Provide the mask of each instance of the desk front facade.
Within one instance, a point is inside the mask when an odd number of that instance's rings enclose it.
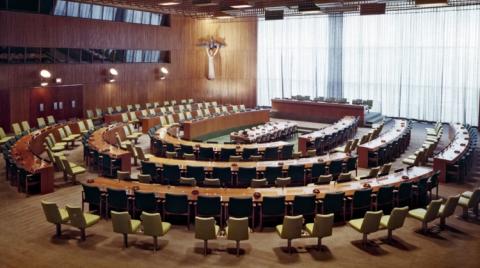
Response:
[[[100,129],[95,131],[90,137],[88,142],[91,149],[96,151],[102,154],[107,154],[111,157],[115,159],[119,159],[121,163],[120,169],[123,171],[131,172],[131,154],[129,151],[123,150],[115,146],[115,136],[117,132],[121,136],[125,136],[123,129],[124,124],[118,124],[107,127],[104,127]]]
[[[404,182],[415,182],[422,178],[431,176],[433,172],[431,168],[423,167],[414,167],[409,170],[395,173],[384,176],[377,179],[372,179],[327,185],[311,185],[300,187],[291,187],[279,188],[275,187],[269,188],[214,188],[200,187],[178,186],[171,186],[156,184],[146,184],[134,182],[114,180],[103,178],[97,178],[87,184],[92,186],[96,186],[104,191],[108,188],[117,189],[128,190],[129,194],[133,194],[134,189],[145,192],[154,192],[158,198],[164,198],[166,193],[183,194],[187,195],[190,200],[195,201],[199,195],[220,196],[223,202],[228,202],[230,197],[246,197],[251,196],[255,202],[261,202],[264,196],[285,196],[286,201],[293,201],[295,195],[310,194],[315,193],[318,200],[324,198],[325,194],[334,192],[343,191],[346,196],[352,196],[356,190],[364,189],[364,184],[367,182],[375,193],[381,186],[397,186]],[[254,197],[254,193],[260,193],[259,197]]]
[[[184,135],[184,139],[190,140],[197,139],[203,136],[224,131],[230,129],[238,128],[267,123],[270,119],[269,110],[251,110],[247,111],[218,116],[196,120],[185,121],[183,124]]]
[[[363,127],[365,108],[361,105],[344,104],[336,103],[331,103],[308,101],[302,101],[282,99],[272,99],[272,111],[276,117],[288,119],[323,123],[327,123],[331,124],[342,119],[344,116],[353,116],[359,118],[359,125]]]

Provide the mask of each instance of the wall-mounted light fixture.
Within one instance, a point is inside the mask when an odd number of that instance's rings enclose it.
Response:
[[[161,67],[160,70],[160,78],[161,80],[165,80],[167,75],[169,74],[169,72],[167,68],[165,67]]]
[[[47,86],[52,76],[51,72],[45,69],[43,69],[39,72],[40,78],[40,85],[43,86]]]
[[[114,68],[110,68],[108,71],[107,77],[107,81],[111,83],[115,82],[115,81],[119,74],[117,70]]]

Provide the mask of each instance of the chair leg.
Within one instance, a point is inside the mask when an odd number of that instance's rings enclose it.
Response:
[[[240,246],[240,241],[236,241],[236,256],[238,257],[239,256]]]
[[[56,236],[59,237],[61,236],[61,224],[56,224]]]
[[[422,231],[423,233],[427,233],[428,229],[427,223],[425,222],[423,222],[422,225]]]
[[[123,235],[124,243],[124,247],[127,248],[128,248],[128,234],[124,233]]]
[[[392,241],[392,237],[393,231],[392,229],[388,229],[388,235],[387,239],[388,241]]]
[[[322,238],[320,237],[318,237],[317,242],[317,250],[321,250],[322,244],[322,240],[321,242]]]
[[[80,229],[81,233],[81,241],[85,241],[86,239],[85,229],[83,228]]]
[[[362,244],[365,246],[366,246],[368,242],[368,237],[367,239],[368,234],[364,233],[363,236]]]
[[[446,218],[444,217],[440,217],[440,227],[443,228],[445,227],[446,223]]]
[[[208,248],[208,240],[204,240],[204,256],[208,255],[207,254]]]
[[[288,239],[288,250],[289,254],[292,254],[292,250],[290,249],[292,249],[291,244],[291,239]]]
[[[158,247],[158,240],[157,236],[155,236],[153,237],[154,241],[154,248],[153,250],[155,253]]]

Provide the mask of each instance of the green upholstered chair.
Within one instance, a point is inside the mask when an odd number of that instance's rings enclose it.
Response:
[[[191,177],[180,177],[179,182],[180,185],[188,186],[192,186],[193,187],[197,185],[197,180],[196,182],[195,178]]]
[[[291,183],[291,179],[290,177],[286,177],[282,178],[283,177],[277,177],[275,180],[275,186],[278,187],[286,187],[290,185]]]
[[[422,232],[427,232],[428,228],[428,223],[438,218],[438,216],[439,210],[442,204],[442,199],[437,199],[439,200],[432,200],[428,206],[427,205],[427,209],[419,208],[411,210],[408,214],[409,216],[422,222]]]
[[[112,210],[119,211],[126,211],[128,212],[130,210],[128,197],[126,191],[123,189],[119,189],[107,188],[106,205],[106,209],[107,215],[108,217],[108,212]]]
[[[143,223],[143,231],[144,235],[151,236],[152,236],[154,240],[154,244],[153,251],[155,252],[158,248],[158,237],[161,237],[168,233],[168,232],[171,228],[171,224],[167,222],[163,222],[159,213],[154,213],[142,212],[141,217],[141,219]]]
[[[0,145],[2,145],[9,141],[9,140],[14,137],[11,137],[7,136],[4,131],[4,129],[0,127]]]
[[[463,216],[464,218],[468,218],[468,211],[469,209],[473,209],[478,218],[478,206],[480,199],[480,188],[477,188],[473,191],[469,191],[462,193],[462,194],[459,200],[458,205],[463,208]]]
[[[380,211],[367,211],[364,218],[351,220],[348,223],[352,228],[359,232],[363,234],[363,238],[362,242],[365,246],[367,244],[368,240],[367,236],[370,234],[379,230],[381,218],[384,212]]]
[[[317,249],[321,249],[322,244],[321,239],[325,237],[331,236],[332,234],[334,219],[334,215],[335,214],[331,213],[330,214],[324,215],[317,214],[314,219],[314,223],[308,223],[304,226],[307,232],[311,237],[315,237],[318,239],[317,242]]]
[[[81,135],[79,134],[73,134],[73,133],[71,129],[67,124],[64,128],[66,136],[69,137],[76,139],[80,138]]]
[[[345,220],[345,193],[343,192],[335,192],[333,193],[326,193],[322,202],[322,214],[327,214],[334,213],[335,216],[342,215],[342,218],[344,222]]]
[[[87,119],[86,122],[88,131],[89,130],[94,130],[95,128],[93,121],[91,119]]]
[[[131,180],[131,176],[130,172],[126,171],[117,171],[117,179],[122,180]]]
[[[250,187],[255,188],[264,188],[268,186],[267,181],[266,179],[255,179],[251,180],[251,182]]]
[[[129,121],[128,115],[127,113],[123,113],[121,114],[122,122],[124,123],[128,123]]]
[[[57,237],[61,236],[61,226],[62,224],[66,224],[68,223],[70,219],[66,209],[60,208],[62,209],[59,209],[56,203],[43,200],[41,202],[43,211],[47,221],[53,224],[55,224],[56,228],[56,235]]]
[[[230,217],[228,220],[228,225],[225,230],[226,234],[226,239],[236,241],[236,255],[239,256],[240,246],[240,241],[248,240],[249,238],[249,227],[248,218],[238,218]]]
[[[295,216],[285,216],[282,225],[277,225],[276,227],[276,231],[279,236],[283,239],[287,239],[288,247],[288,251],[291,255],[292,251],[292,248],[291,243],[293,239],[296,239],[301,238],[302,232],[303,221],[303,217],[302,215],[299,215]]]
[[[20,135],[22,134],[22,130],[19,124],[17,123],[13,123],[12,125],[12,129],[15,135]]]
[[[50,116],[47,116],[47,121],[48,125],[52,125],[56,123],[55,119],[52,115],[48,115]]]
[[[195,214],[196,216],[205,217],[218,217],[220,221],[220,226],[223,226],[222,221],[223,221],[222,216],[222,210],[221,197],[219,196],[207,196],[201,195],[199,196],[198,196],[195,208]]]
[[[228,217],[242,218],[247,217],[251,219],[252,219],[252,226],[255,221],[254,220],[253,200],[252,197],[231,197],[229,198],[228,209]]]
[[[31,129],[29,124],[28,121],[22,121],[21,124],[22,130],[26,132],[30,132]]]
[[[127,150],[127,144],[131,144],[131,142],[129,141],[122,141],[120,137],[117,132],[117,135],[115,136],[116,144],[119,148],[126,150]]]
[[[43,117],[39,117],[38,119],[37,117],[37,122],[38,128],[42,128],[46,127],[47,124],[46,123],[45,119]]]
[[[154,156],[150,154],[145,154],[142,148],[138,146],[136,146],[135,149],[138,159],[142,161],[149,161],[150,158],[151,160]]]
[[[456,196],[452,196],[448,197],[446,202],[440,206],[439,212],[440,222],[441,227],[444,227],[446,224],[446,219],[452,215],[453,215],[458,204],[460,197],[460,195],[454,195]]]
[[[390,215],[383,215],[380,221],[380,227],[382,228],[386,228],[388,231],[388,240],[392,240],[392,236],[393,230],[403,227],[406,218],[408,214],[408,206],[404,206],[406,207],[398,208],[398,207],[393,209]]]
[[[59,128],[58,130],[59,136],[60,134],[61,141],[67,144],[67,148],[69,143],[73,146],[75,141],[75,138],[73,137],[68,137],[65,132],[63,128]]]
[[[49,132],[48,137],[52,138],[51,139],[54,144],[54,145],[65,146],[68,144],[65,142],[63,142],[60,140],[61,141],[57,140],[57,139],[55,135],[52,134],[54,133],[50,133]]]
[[[211,178],[213,179],[208,178],[205,178],[204,182],[203,180],[203,186],[207,187],[211,187],[216,188],[221,187],[222,184],[221,183],[220,179],[216,178]]]
[[[79,121],[78,124],[79,130],[82,135],[88,133],[89,129],[88,131],[87,129],[84,122],[83,121]]]
[[[187,228],[190,229],[190,203],[188,199],[188,196],[183,194],[176,194],[166,193],[163,208],[163,214],[165,218],[168,215],[182,215],[187,217]]]
[[[123,212],[111,211],[111,215],[113,230],[113,232],[123,234],[124,242],[124,247],[128,249],[128,234],[133,234],[137,233],[140,228],[141,224],[141,221],[137,220],[132,220],[131,217],[128,212]]]
[[[318,184],[329,184],[333,179],[333,178],[332,174],[328,174],[326,175],[322,175],[318,176],[317,183]]]
[[[353,178],[351,173],[349,172],[345,173],[340,173],[337,179],[337,182],[348,182],[352,180],[352,178]]]
[[[76,176],[82,174],[86,172],[86,169],[80,166],[73,166],[68,160],[64,159],[62,159],[62,162],[64,166],[67,177],[67,178],[69,177],[72,179],[72,183],[75,184],[76,182]]]
[[[66,208],[67,211],[70,219],[70,224],[74,227],[80,229],[81,233],[81,239],[83,242],[86,238],[85,229],[86,229],[92,226],[100,221],[100,216],[88,213],[86,213],[82,212],[81,208],[67,205]]]
[[[150,174],[139,174],[137,177],[139,182],[142,183],[150,183],[152,182],[152,178]]]
[[[384,164],[380,169],[378,173],[379,176],[387,175],[390,171],[392,166],[392,163],[386,163],[388,164]]]
[[[204,254],[206,257],[208,250],[208,240],[212,240],[216,239],[220,229],[218,225],[215,224],[215,220],[213,217],[205,218],[196,216],[195,221],[195,237],[196,239],[200,239],[204,241]]]

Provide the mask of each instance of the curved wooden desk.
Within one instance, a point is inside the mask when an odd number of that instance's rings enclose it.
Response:
[[[121,149],[116,146],[115,134],[118,133],[122,139],[125,139],[125,133],[123,129],[124,123],[117,123],[119,124],[112,125],[108,127],[103,127],[99,129],[92,133],[90,137],[88,142],[90,149],[94,150],[102,154],[108,154],[112,158],[116,159],[120,159],[121,165],[121,170],[131,172],[131,152]]]
[[[399,119],[395,119],[395,125],[389,130],[385,133],[381,135],[377,138],[373,140],[358,146],[357,150],[358,156],[358,167],[364,168],[368,168],[368,153],[370,152],[377,151],[380,147],[393,141],[397,139],[403,135],[408,129],[409,124],[407,120]]]
[[[269,110],[248,110],[246,111],[211,117],[195,120],[191,120],[183,122],[184,139],[191,140],[210,134],[217,133],[230,129],[247,127],[254,125],[263,124],[270,121]]]
[[[333,123],[341,119],[346,116],[354,116],[359,117],[359,123],[362,127],[364,123],[364,114],[365,108],[363,105],[359,105],[338,103],[333,103],[309,101],[302,101],[290,99],[272,99],[272,111],[280,118],[325,123]]]
[[[46,137],[51,133],[54,135],[56,140],[61,140],[60,135],[57,130],[68,125],[74,134],[79,134],[80,132],[78,122],[70,122],[49,126],[32,132],[22,137],[12,146],[11,153],[13,158],[17,165],[24,169],[29,173],[34,174],[39,174],[40,178],[40,190],[43,195],[54,191],[54,172],[55,172],[53,164],[48,162],[41,158],[41,154],[46,150],[44,145]]]
[[[347,129],[354,126],[354,134],[356,133],[357,127],[357,123],[358,121],[356,117],[352,116],[346,116],[334,124],[326,127],[317,131],[299,136],[298,141],[298,147],[303,156],[307,156],[308,147],[308,143],[315,141],[315,139],[319,137],[323,137],[327,135],[331,135],[335,134],[344,129]],[[350,137],[346,137],[347,140]]]
[[[179,186],[170,186],[155,184],[147,184],[102,178],[98,178],[87,184],[92,186],[96,186],[100,188],[104,191],[109,188],[126,190],[129,194],[133,194],[133,188],[137,186],[139,191],[154,192],[160,198],[164,198],[166,193],[187,194],[190,200],[195,201],[199,195],[220,196],[223,202],[228,202],[230,197],[252,196],[255,202],[261,202],[263,196],[285,196],[287,201],[293,201],[295,195],[308,194],[312,194],[315,188],[320,191],[316,195],[317,199],[323,198],[326,193],[342,191],[348,196],[352,196],[356,190],[363,189],[363,183],[369,183],[374,193],[382,186],[398,186],[400,183],[410,181],[418,181],[419,179],[431,176],[433,172],[431,168],[423,167],[413,167],[406,173],[400,172],[381,177],[382,178],[340,183],[333,185],[310,185],[302,187],[268,188],[212,188]],[[254,193],[259,193],[262,195],[258,198],[254,197]],[[404,175],[408,176],[408,179],[402,179]],[[194,195],[193,190],[199,191]]]
[[[204,166],[206,171],[211,170],[215,167],[231,167],[232,171],[236,171],[240,167],[255,167],[259,171],[263,171],[268,166],[283,166],[283,169],[287,170],[289,165],[305,165],[306,168],[310,168],[312,164],[321,161],[328,163],[335,160],[341,160],[345,159],[349,157],[349,155],[342,153],[332,153],[327,155],[305,158],[284,160],[268,161],[257,161],[259,162],[251,161],[231,162],[209,161],[188,160],[168,158],[154,157],[148,160],[151,162],[153,162],[160,166],[164,164],[177,165],[182,169],[185,169],[187,165],[190,166]]]
[[[172,126],[159,128],[156,132],[155,138],[165,143],[170,143],[174,145],[179,147],[181,145],[191,146],[195,149],[202,147],[208,147],[212,148],[216,152],[220,152],[222,148],[229,149],[236,149],[237,153],[241,153],[244,148],[258,148],[259,151],[264,151],[268,147],[281,147],[290,143],[283,141],[279,141],[266,143],[252,144],[215,144],[200,142],[195,142],[181,139],[181,138],[175,136],[176,130],[180,128],[176,125]]]
[[[447,166],[453,164],[460,159],[467,150],[468,150],[470,141],[470,136],[468,131],[460,122],[455,124],[449,124],[449,134],[450,144],[440,153],[434,157],[433,166],[434,170],[440,171],[439,181],[446,182],[446,176]]]

